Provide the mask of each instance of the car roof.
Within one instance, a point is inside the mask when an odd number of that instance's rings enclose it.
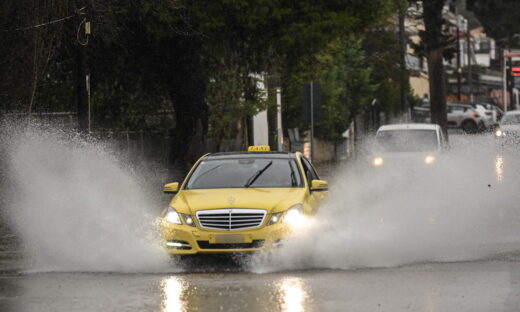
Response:
[[[512,111],[508,111],[507,110],[506,115],[516,115],[520,114],[520,110],[513,110]]]
[[[471,103],[463,102],[448,102],[447,105],[450,106],[461,106],[474,108],[474,107]]]
[[[408,124],[397,124],[385,125],[381,126],[378,130],[378,132],[381,131],[402,130],[437,130],[441,128],[437,125],[436,124],[416,123],[410,123]]]
[[[296,153],[286,152],[254,152],[240,151],[238,152],[226,152],[214,153],[206,155],[205,159],[227,159],[234,158],[232,159],[241,158],[262,158],[285,159],[296,159]]]

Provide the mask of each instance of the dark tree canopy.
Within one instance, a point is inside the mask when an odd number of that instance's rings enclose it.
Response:
[[[354,57],[361,55],[357,41],[368,27],[382,22],[391,14],[392,0],[313,1],[265,0],[137,0],[133,1],[115,0],[5,0],[0,4],[1,30],[13,30],[21,26],[47,23],[65,17],[71,17],[48,26],[22,31],[5,32],[0,45],[0,69],[4,78],[0,83],[0,97],[5,108],[26,112],[29,108],[37,111],[75,110],[76,95],[82,85],[73,82],[81,80],[83,72],[90,73],[93,122],[95,126],[114,129],[149,129],[146,113],[172,110],[175,122],[164,126],[170,128],[172,162],[189,163],[200,154],[208,135],[220,138],[232,138],[237,122],[253,115],[263,104],[258,99],[258,92],[252,74],[265,74],[279,77],[284,81],[296,75],[312,78],[318,55],[322,66],[317,76],[331,78],[325,75],[328,64],[346,72],[342,66],[361,66],[358,60],[348,63],[343,53],[331,62],[326,57],[345,46]],[[87,18],[92,24],[92,34],[86,47],[80,44],[83,39],[76,36]],[[84,118],[86,114],[79,114],[84,103],[79,101],[78,117]],[[366,73],[354,71],[363,82]],[[86,66],[81,66],[82,54]],[[293,101],[293,108],[301,104]],[[288,105],[287,116],[292,116]],[[334,86],[339,91],[343,86]],[[340,73],[336,77],[346,77]]]
[[[467,8],[474,13],[484,27],[488,35],[497,40],[500,45],[510,47],[520,47],[520,20],[519,16],[520,10],[520,1],[516,0],[467,0]]]

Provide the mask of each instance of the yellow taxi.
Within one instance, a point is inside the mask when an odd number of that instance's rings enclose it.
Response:
[[[328,192],[328,183],[320,179],[310,161],[300,153],[270,152],[268,146],[249,147],[248,152],[235,152],[206,154],[197,161],[181,184],[177,182],[169,183],[164,186],[164,192],[175,194],[168,206],[160,215],[160,224],[165,250],[171,255],[186,255],[193,254],[249,252],[275,247],[288,234],[302,223],[306,217],[315,213],[320,203]]]

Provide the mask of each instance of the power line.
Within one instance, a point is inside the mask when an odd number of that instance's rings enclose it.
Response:
[[[8,29],[0,30],[0,31],[5,32],[9,32],[22,31],[34,29],[54,24],[70,19],[78,15],[84,14],[83,11],[86,7],[81,7],[75,14],[64,17],[59,19],[53,20],[48,22],[30,26],[16,28],[14,29]]]

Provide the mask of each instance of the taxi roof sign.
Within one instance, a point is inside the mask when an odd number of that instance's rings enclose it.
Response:
[[[248,148],[248,152],[269,152],[270,150],[270,146],[266,145],[263,145],[259,146],[249,146]]]

